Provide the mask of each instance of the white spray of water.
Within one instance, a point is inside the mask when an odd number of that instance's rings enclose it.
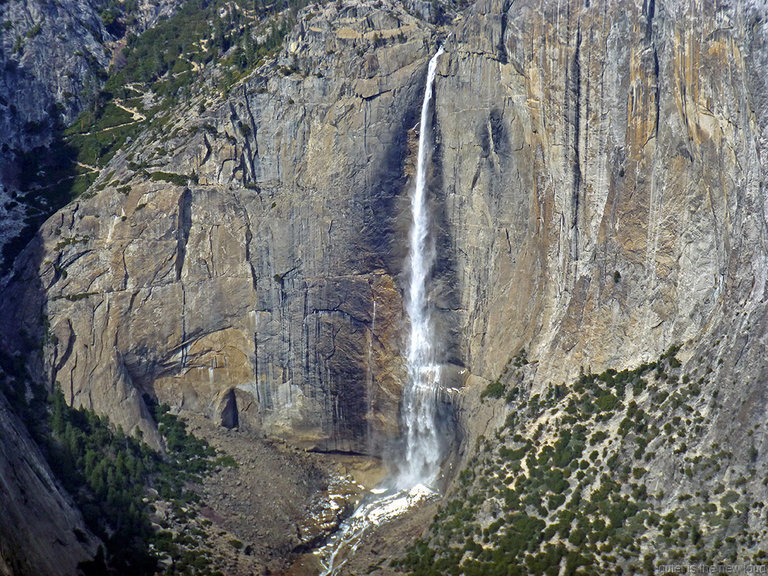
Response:
[[[431,319],[427,282],[432,271],[435,255],[434,249],[429,240],[430,220],[428,206],[426,174],[431,147],[429,127],[429,113],[438,58],[443,52],[442,46],[430,61],[421,113],[416,181],[411,200],[412,220],[410,235],[409,267],[409,285],[406,309],[410,322],[407,362],[409,380],[403,391],[403,416],[405,428],[405,457],[396,485],[404,489],[420,483],[430,485],[434,479],[439,465],[440,448],[436,425],[436,403],[439,384],[439,367],[434,361],[434,332]]]
[[[402,412],[405,429],[405,454],[397,477],[385,487],[374,490],[342,525],[325,546],[315,551],[322,565],[321,576],[333,576],[354,552],[369,529],[399,516],[418,503],[436,497],[436,492],[430,487],[437,474],[440,458],[440,446],[436,423],[436,404],[439,385],[439,368],[434,359],[434,336],[428,299],[428,282],[434,262],[434,249],[429,240],[429,219],[427,197],[426,170],[431,150],[429,115],[438,58],[444,52],[441,46],[429,63],[425,92],[421,112],[416,181],[411,200],[412,221],[409,239],[409,282],[406,309],[410,322],[407,362],[409,380],[404,387]]]

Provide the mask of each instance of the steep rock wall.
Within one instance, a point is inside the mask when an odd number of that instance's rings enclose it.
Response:
[[[141,395],[151,393],[176,407],[217,416],[236,396],[238,421],[311,448],[359,452],[376,451],[397,435],[401,372],[401,301],[398,277],[402,259],[400,207],[407,185],[408,130],[416,124],[430,31],[400,8],[351,5],[340,10],[334,4],[298,27],[277,63],[271,61],[217,105],[202,95],[160,129],[150,131],[112,162],[110,187],[93,198],[79,200],[53,217],[16,267],[15,286],[38,287],[15,291],[7,304],[19,320],[16,327],[34,335],[41,312],[50,319],[50,336],[42,361],[49,382],[60,382],[70,403],[93,407],[129,430],[139,424],[150,439],[154,436]]]
[[[83,519],[70,497],[57,483],[40,449],[30,437],[25,427],[7,405],[4,397],[0,394],[0,431],[3,441],[0,447],[0,512],[4,521],[0,524],[0,574],[10,576],[22,574],[57,575],[73,575],[79,573],[79,564],[87,565],[95,555],[99,542],[85,526]]]
[[[652,2],[546,3],[480,2],[449,43],[449,56],[443,62],[437,96],[447,259],[454,258],[463,330],[464,355],[472,371],[492,380],[519,347],[533,348],[542,383],[575,375],[580,369],[628,366],[652,358],[671,344],[698,340],[734,311],[758,309],[764,290],[765,235],[762,155],[766,114],[759,70],[765,60],[763,10],[747,2],[726,6],[703,2],[656,5]]]
[[[442,34],[394,6],[362,3],[309,9],[276,62],[265,65],[221,101],[202,95],[115,157],[104,191],[71,205],[51,219],[17,266],[15,285],[4,305],[16,328],[34,334],[42,312],[49,318],[51,334],[42,359],[49,381],[60,381],[71,403],[92,406],[129,429],[138,424],[151,434],[140,394],[150,392],[179,408],[226,416],[306,446],[326,450],[377,451],[397,434],[402,342],[401,280],[410,152],[427,61]],[[546,2],[482,0],[452,26],[436,82],[434,166],[430,177],[439,261],[434,280],[442,356],[451,385],[496,379],[512,356],[525,346],[535,367],[535,386],[562,381],[585,369],[632,366],[655,357],[672,343],[688,344],[682,356],[713,352],[727,360],[716,368],[722,382],[734,381],[732,410],[741,410],[745,397],[755,398],[748,420],[762,413],[763,343],[755,335],[763,325],[766,251],[763,151],[766,143],[765,10],[754,3]]]
[[[37,210],[45,209],[45,202],[32,196],[27,199],[19,195],[22,181],[32,176],[24,173],[26,153],[36,147],[49,145],[62,127],[73,121],[88,101],[94,97],[99,88],[98,74],[105,69],[109,61],[101,43],[107,34],[100,18],[92,6],[84,0],[62,3],[14,0],[0,4],[0,19],[3,29],[0,39],[0,145],[3,160],[0,164],[0,265],[4,268],[11,262],[4,262],[3,249],[22,232],[30,212],[26,202],[33,204]]]
[[[125,45],[125,38],[114,37],[105,25],[98,2],[79,0],[60,2],[45,0],[9,0],[0,4],[0,136],[0,148],[3,160],[0,164],[0,267],[4,274],[23,245],[18,244],[32,235],[24,232],[24,228],[39,225],[41,216],[49,215],[60,206],[59,199],[51,200],[50,191],[39,188],[49,185],[30,172],[39,167],[39,158],[59,154],[68,147],[61,139],[61,131],[75,120],[80,113],[97,100],[113,56]],[[121,16],[127,26],[117,34],[138,34],[155,25],[160,18],[170,15],[178,8],[181,0],[140,0],[129,17]],[[60,165],[55,178],[62,178],[61,168],[67,177],[72,175]]]

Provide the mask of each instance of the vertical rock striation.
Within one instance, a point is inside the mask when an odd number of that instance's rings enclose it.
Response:
[[[764,9],[750,2],[734,2],[727,6],[708,2],[657,4],[650,2],[551,3],[479,1],[449,44],[438,96],[443,192],[446,205],[445,243],[457,276],[455,300],[460,302],[463,354],[472,370],[490,380],[500,373],[513,351],[524,346],[534,349],[541,383],[576,375],[581,367],[629,366],[652,358],[673,343],[714,339],[720,321],[729,326],[735,313],[762,314],[765,251],[764,200],[759,188],[766,175],[760,160],[768,111],[761,93],[761,67],[765,60]]]
[[[60,381],[70,402],[104,411],[128,430],[139,424],[151,436],[141,394],[155,394],[175,407],[224,417],[319,450],[377,451],[397,434],[403,347],[402,283],[404,212],[414,135],[427,61],[441,32],[388,3],[346,2],[308,9],[276,61],[265,64],[220,101],[199,93],[164,126],[151,129],[111,161],[112,178],[95,197],[75,202],[51,218],[17,264],[2,311],[16,333],[35,334],[42,313],[49,317],[51,335],[41,361],[48,382]],[[552,2],[479,0],[454,24],[438,71],[435,168],[430,177],[438,257],[435,273],[435,323],[445,347],[437,355],[459,383],[494,379],[523,346],[535,364],[537,385],[566,380],[583,369],[624,368],[655,358],[672,343],[684,343],[683,359],[704,351],[723,357],[717,376],[730,386],[734,410],[753,398],[742,419],[755,420],[764,406],[763,345],[757,335],[765,325],[766,245],[763,155],[768,137],[766,13],[757,2]]]

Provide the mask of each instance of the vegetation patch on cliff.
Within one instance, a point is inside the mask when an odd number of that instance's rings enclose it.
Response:
[[[169,411],[169,407],[147,399],[165,445],[165,453],[157,452],[138,438],[127,435],[120,428],[114,429],[106,418],[84,408],[73,408],[66,403],[63,393],[58,389],[46,396],[41,386],[32,385],[21,359],[0,354],[0,386],[15,412],[23,419],[64,488],[72,495],[88,527],[105,545],[95,560],[82,567],[86,574],[177,574],[198,573],[217,574],[216,567],[223,563],[210,547],[212,523],[200,514],[203,503],[198,494],[204,478],[216,470],[236,468],[237,464],[232,457],[214,449],[205,441],[189,433],[185,422]]]
[[[269,3],[258,0],[194,0],[184,3],[173,15],[140,34],[131,34],[137,8],[133,1],[124,4],[110,1],[102,6],[101,17],[108,29],[121,34],[129,30],[123,41],[126,45],[114,55],[112,68],[108,72],[100,69],[101,76],[88,85],[88,106],[71,125],[54,127],[50,145],[15,153],[19,169],[19,201],[27,206],[26,226],[22,233],[3,248],[4,263],[8,266],[48,216],[69,202],[85,193],[92,194],[108,185],[120,185],[105,177],[99,180],[103,170],[118,151],[148,129],[153,130],[153,141],[163,142],[173,137],[168,125],[175,115],[171,112],[180,106],[188,105],[196,98],[209,102],[224,94],[239,80],[280,49],[284,39],[295,23],[297,10],[308,4],[307,0],[281,0]]]
[[[485,399],[502,398],[508,413],[505,425],[491,438],[480,438],[477,454],[460,474],[457,485],[436,515],[427,538],[417,541],[396,566],[416,575],[459,574],[469,575],[654,573],[656,567],[684,561],[712,565],[739,561],[755,563],[766,560],[766,509],[756,490],[755,468],[704,437],[720,407],[716,393],[709,397],[703,394],[711,369],[704,368],[704,358],[692,373],[683,373],[674,347],[656,361],[631,370],[586,373],[569,385],[552,385],[542,394],[530,394],[520,361],[515,363],[516,369],[489,386]]]
[[[50,405],[48,427],[38,440],[45,448],[50,464],[65,487],[74,497],[90,529],[104,541],[107,547],[104,566],[95,566],[90,569],[116,570],[120,573],[154,574],[163,566],[166,574],[179,574],[211,568],[211,551],[205,547],[205,531],[198,529],[186,534],[169,529],[172,523],[188,523],[196,514],[200,499],[194,488],[215,466],[236,466],[231,457],[218,453],[204,441],[187,433],[185,423],[169,411],[169,406],[152,404],[153,412],[166,445],[166,454],[158,453],[138,439],[128,436],[120,429],[114,430],[106,419],[85,408],[75,409],[67,405],[61,392],[57,389],[49,398]],[[169,509],[170,523],[159,524],[156,512],[161,508]]]

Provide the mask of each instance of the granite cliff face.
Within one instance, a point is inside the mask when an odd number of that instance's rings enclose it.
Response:
[[[156,24],[159,19],[173,13],[179,4],[179,0],[164,0],[157,2],[142,0],[133,4],[133,12],[127,16],[121,7],[115,23],[107,25],[101,14],[108,9],[115,9],[115,3],[98,0],[78,0],[70,2],[54,2],[46,0],[10,0],[0,5],[0,22],[2,26],[0,37],[0,148],[4,157],[0,169],[0,217],[4,223],[0,237],[0,266],[6,268],[19,250],[8,245],[18,238],[25,226],[39,223],[41,215],[50,214],[57,204],[46,197],[40,186],[50,186],[51,182],[35,182],[35,175],[27,173],[37,156],[53,155],[63,144],[59,140],[61,130],[73,122],[81,112],[97,99],[111,61],[124,45],[125,34],[140,33]]]
[[[10,576],[22,574],[77,574],[79,564],[87,564],[96,554],[98,541],[85,526],[80,512],[75,506],[71,498],[61,487],[45,462],[39,448],[29,436],[25,427],[0,396],[0,433],[3,439],[0,458],[0,511],[4,520],[0,528],[0,574]]]
[[[695,3],[684,6],[657,6],[652,2],[543,5],[491,3],[478,3],[476,14],[459,27],[451,57],[445,60],[438,98],[447,231],[462,293],[457,298],[465,311],[465,354],[472,371],[493,379],[508,359],[510,348],[524,346],[535,351],[543,376],[553,380],[577,374],[580,367],[627,366],[655,357],[672,343],[696,342],[735,312],[762,313],[765,232],[760,184],[766,177],[760,159],[764,139],[765,111],[760,68],[765,58],[763,13],[756,5]],[[464,232],[482,222],[477,235]]]
[[[43,269],[38,296],[20,293],[14,302],[32,333],[43,305],[48,314],[53,345],[43,355],[49,381],[60,381],[71,403],[95,407],[129,430],[140,423],[151,437],[140,394],[149,392],[179,408],[215,414],[236,398],[240,424],[257,426],[305,446],[329,450],[369,451],[368,440],[396,436],[399,395],[401,304],[397,277],[401,264],[399,201],[406,183],[407,131],[415,124],[428,34],[421,23],[401,10],[350,6],[336,19],[335,5],[298,29],[278,61],[264,66],[220,104],[198,100],[164,129],[175,134],[152,149],[159,135],[151,129],[127,153],[116,156],[109,193],[73,203],[53,218],[18,267],[19,285],[33,283]],[[127,194],[114,193],[115,182],[131,188]],[[385,45],[376,55],[372,48],[384,38]],[[198,117],[201,104],[210,111]]]
[[[437,105],[440,129],[441,196],[436,203],[445,207],[444,251],[453,261],[463,360],[473,373],[491,381],[500,375],[514,352],[524,347],[534,361],[533,391],[576,377],[580,371],[630,368],[655,358],[672,344],[684,344],[681,359],[710,358],[716,387],[729,397],[711,432],[713,438],[740,437],[745,455],[747,429],[762,422],[764,410],[764,344],[759,336],[765,323],[765,151],[767,112],[765,104],[765,10],[756,3],[657,5],[652,2],[576,4],[480,3],[457,31],[438,80]]]
[[[56,213],[18,260],[0,309],[17,347],[41,332],[40,317],[47,317],[49,335],[37,366],[46,383],[60,382],[69,402],[109,414],[113,422],[157,440],[141,395],[150,393],[179,410],[205,414],[228,426],[251,427],[308,449],[379,454],[396,442],[403,363],[402,273],[417,116],[427,61],[440,42],[446,42],[436,84],[434,164],[430,179],[439,263],[433,281],[447,385],[455,388],[463,432],[471,439],[485,431],[476,391],[499,376],[523,347],[531,363],[525,380],[533,392],[591,370],[630,368],[657,357],[672,344],[681,344],[684,367],[700,356],[712,359],[707,394],[719,387],[724,408],[707,432],[709,440],[728,438],[747,459],[743,437],[765,415],[766,237],[763,157],[768,139],[768,28],[765,8],[754,2],[519,2],[480,0],[447,26],[436,27],[387,2],[336,3],[306,8],[277,59],[266,62],[226,94],[212,93],[206,72],[189,104],[153,126],[114,157],[89,194]],[[761,451],[766,431],[761,428],[755,440]]]
[[[276,62],[267,63],[219,103],[201,95],[160,131],[151,129],[111,163],[115,171],[95,198],[74,202],[49,221],[17,267],[21,286],[40,280],[39,298],[15,296],[22,323],[35,323],[44,310],[55,336],[44,355],[48,380],[62,382],[70,401],[104,411],[129,428],[142,421],[141,392],[155,393],[182,408],[214,414],[235,396],[242,420],[313,447],[365,452],[368,433],[395,436],[400,377],[402,232],[417,103],[425,65],[440,33],[397,8],[364,4],[309,10]],[[765,122],[759,66],[765,59],[759,9],[749,3],[717,8],[693,3],[684,11],[634,3],[542,5],[480,1],[456,24],[440,67],[436,91],[437,147],[432,181],[440,263],[435,282],[445,340],[444,362],[490,381],[517,350],[524,346],[538,363],[538,383],[563,379],[586,367],[630,366],[653,357],[673,343],[711,342],[737,322],[750,323],[761,313],[764,244],[761,151]]]

